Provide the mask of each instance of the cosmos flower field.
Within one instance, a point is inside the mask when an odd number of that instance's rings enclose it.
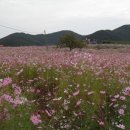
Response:
[[[0,47],[0,130],[130,130],[130,60],[130,50],[125,50],[121,51],[117,49],[104,49],[100,50],[92,49],[74,50],[70,51],[66,49],[50,48],[48,50],[44,47]]]

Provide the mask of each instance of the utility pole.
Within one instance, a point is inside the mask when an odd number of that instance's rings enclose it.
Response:
[[[47,38],[46,31],[44,28],[45,41],[46,47],[48,51],[48,49]]]

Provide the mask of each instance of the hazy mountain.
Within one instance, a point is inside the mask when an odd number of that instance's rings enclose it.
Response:
[[[112,30],[101,30],[87,36],[88,38],[92,39],[96,39],[98,41],[106,41],[104,40],[111,41],[126,41],[130,42],[130,25],[126,25],[122,26],[116,29]]]
[[[0,45],[9,46],[23,46],[42,45],[54,45],[58,43],[59,43],[59,39],[63,36],[67,34],[72,33],[74,34],[76,38],[83,40],[87,39],[85,38],[95,39],[100,42],[103,41],[107,40],[108,41],[126,41],[130,42],[130,25],[125,25],[113,30],[101,30],[89,35],[84,36],[68,30],[64,30],[62,31],[56,32],[49,34],[43,34],[33,35],[22,33],[15,33],[1,39],[0,40]]]
[[[118,35],[118,37],[120,37],[122,41],[130,41],[130,25],[126,25],[122,26],[112,31]]]
[[[26,46],[39,45],[37,46],[42,45],[54,45],[58,43],[59,43],[60,38],[65,35],[71,33],[73,33],[75,37],[79,39],[83,39],[83,36],[80,35],[74,32],[66,30],[63,31],[55,32],[56,33],[46,34],[47,35],[43,34],[33,35],[22,33],[15,33],[1,39],[0,40],[0,44],[6,46]]]
[[[117,34],[110,30],[100,30],[102,31],[98,31],[92,34],[87,36],[88,38],[92,39],[96,39],[98,41],[109,40],[114,41],[118,41],[119,40],[120,41],[121,40],[119,36]]]
[[[83,39],[84,36],[83,36],[72,31],[67,30],[63,30],[63,31],[56,32],[49,34],[45,34],[47,35],[43,34],[35,35],[35,38],[41,42],[43,43],[41,44],[46,44],[46,43],[50,45],[53,45],[59,43],[60,38],[65,35],[68,34],[69,34],[73,33],[76,38],[79,39]]]
[[[33,35],[22,33],[15,33],[13,34],[12,34],[4,38],[0,39],[0,44],[4,45],[5,46],[17,46],[32,45],[37,45],[35,44],[39,45],[42,45],[40,41],[39,42],[36,38],[35,39]]]

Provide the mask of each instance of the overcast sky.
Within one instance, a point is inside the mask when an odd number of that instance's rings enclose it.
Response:
[[[47,33],[50,33],[62,30],[71,30],[84,35],[92,33],[100,29],[113,29],[125,24],[130,24],[130,0],[0,0],[0,25],[3,25],[11,27],[22,30],[28,33],[37,34],[43,33],[45,28]],[[1,27],[0,28],[0,38],[12,33],[17,32],[12,30]]]

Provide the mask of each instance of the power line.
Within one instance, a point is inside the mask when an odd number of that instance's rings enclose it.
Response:
[[[16,29],[16,28],[3,25],[0,25],[0,27],[1,27],[13,30],[22,32],[31,33],[31,32],[24,31],[19,29]]]
[[[18,31],[22,31],[22,32],[24,31],[14,28],[8,26],[0,25],[2,27],[14,30]]]

